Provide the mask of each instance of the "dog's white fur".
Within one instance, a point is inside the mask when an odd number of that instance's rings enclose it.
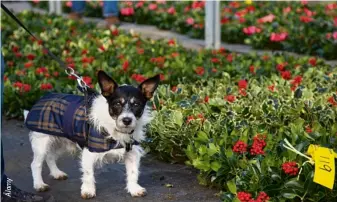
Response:
[[[96,194],[94,171],[95,167],[99,167],[106,163],[121,162],[125,162],[127,178],[126,179],[127,183],[126,190],[133,196],[142,196],[146,194],[146,190],[138,184],[138,180],[140,159],[144,154],[143,149],[138,145],[133,145],[132,150],[126,153],[125,148],[119,149],[113,149],[107,152],[97,153],[90,152],[87,148],[81,149],[80,161],[80,165],[82,173],[82,177],[81,196],[84,198],[93,198]],[[56,164],[57,159],[64,153],[76,153],[80,149],[77,144],[67,139],[37,132],[31,131],[30,134],[30,139],[34,156],[31,166],[32,171],[34,188],[38,191],[45,191],[50,187],[44,183],[42,176],[42,167],[45,160],[50,170],[50,175],[55,179],[67,179],[67,174],[60,170]],[[110,137],[122,144],[130,140],[130,135],[117,132],[116,130],[116,121],[110,117],[107,100],[100,94],[93,102],[91,110],[89,112],[89,118],[92,124],[99,130],[103,127],[110,135]],[[141,117],[137,120],[137,124],[133,134],[133,139],[141,143],[145,136],[145,131],[144,127],[151,121],[152,117],[149,108],[146,107]],[[26,119],[28,112],[24,111],[25,120]]]

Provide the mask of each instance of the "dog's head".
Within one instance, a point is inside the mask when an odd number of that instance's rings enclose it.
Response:
[[[130,133],[134,130],[137,125],[137,121],[142,115],[145,109],[147,101],[152,98],[155,91],[158,86],[160,79],[159,75],[157,75],[144,81],[137,87],[132,86],[128,85],[123,85],[119,86],[116,82],[103,71],[98,71],[98,80],[102,95],[106,98],[108,105],[110,117],[115,120],[116,124],[116,131],[124,133]]]

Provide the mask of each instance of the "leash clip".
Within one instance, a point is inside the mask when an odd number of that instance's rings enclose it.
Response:
[[[76,79],[79,86],[80,87],[84,89],[85,90],[89,87],[83,79],[83,78],[79,76],[76,74],[74,69],[68,66],[66,70],[65,69],[65,73],[69,76],[74,76]]]

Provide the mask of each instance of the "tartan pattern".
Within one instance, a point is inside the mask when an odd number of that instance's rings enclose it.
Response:
[[[115,141],[108,140],[93,127],[89,127],[89,131],[86,131],[87,127],[86,125],[87,119],[85,115],[85,108],[84,97],[76,95],[51,93],[42,97],[32,108],[29,113],[25,122],[26,127],[30,130],[60,137],[65,137],[78,144],[82,147],[86,146],[92,152],[104,152],[113,149],[124,148]],[[86,145],[85,136],[88,133],[88,145]],[[94,96],[90,96],[89,99],[89,106],[91,102]]]

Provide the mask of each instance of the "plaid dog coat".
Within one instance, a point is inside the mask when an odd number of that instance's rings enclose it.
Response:
[[[114,149],[123,148],[123,146],[114,140],[105,138],[104,135],[100,134],[95,128],[88,125],[85,111],[86,109],[84,96],[73,95],[69,94],[61,94],[51,93],[42,97],[32,108],[29,112],[25,122],[26,127],[32,131],[34,131],[61,137],[65,137],[76,143],[81,147],[87,147],[92,152],[105,152]],[[88,96],[88,105],[90,106],[94,97],[95,96]],[[135,146],[140,143],[134,142]]]

